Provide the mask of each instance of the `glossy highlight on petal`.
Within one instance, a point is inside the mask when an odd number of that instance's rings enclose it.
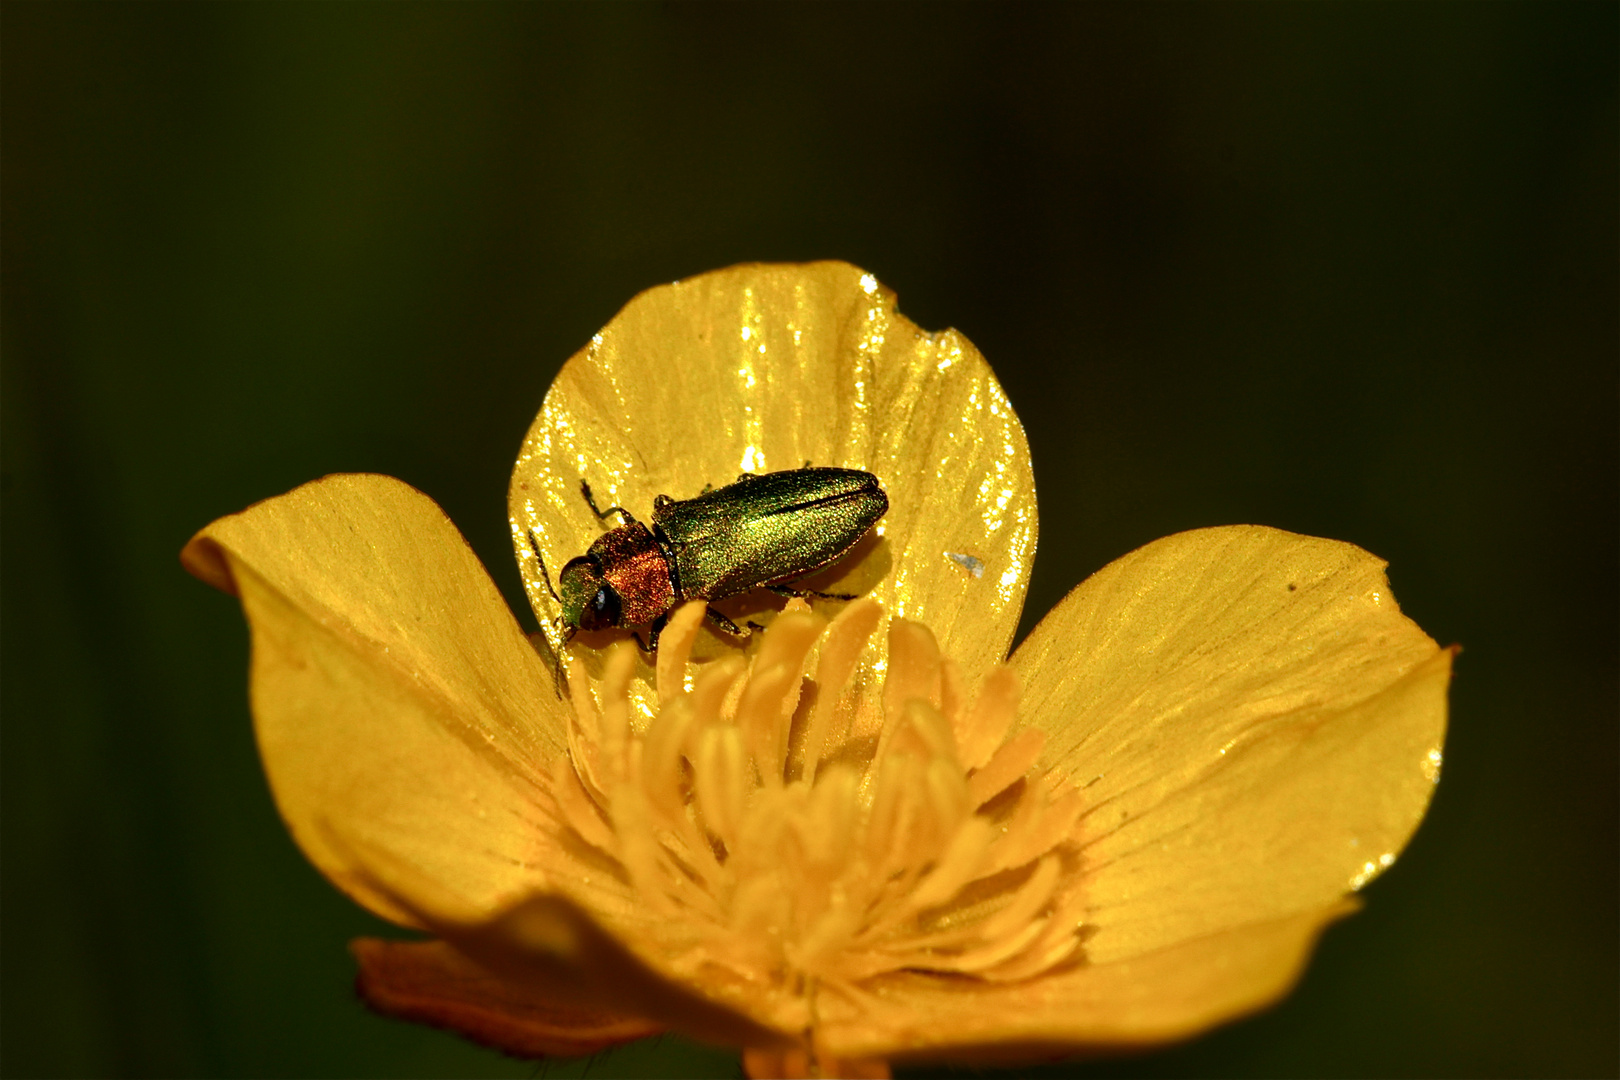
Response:
[[[658,494],[684,500],[741,474],[830,464],[874,472],[888,493],[890,510],[869,539],[811,587],[869,596],[897,615],[927,623],[950,655],[974,671],[1004,658],[1021,610],[1037,531],[1033,480],[1024,431],[983,356],[956,331],[925,332],[896,311],[895,296],[855,266],[826,262],[803,265],[743,265],[648,290],[635,298],[560,371],[524,444],[512,477],[508,504],[514,542],[529,597],[554,650],[561,647],[552,601],[534,552],[537,547],[551,573],[590,544],[604,529],[579,493],[582,479],[603,499],[647,520]],[[881,641],[852,676],[859,683],[869,682],[884,663]],[[651,715],[652,697],[644,671],[633,700],[638,715]],[[983,567],[981,576],[964,573],[945,553],[969,555]],[[770,607],[747,609],[747,618],[769,621]],[[877,724],[876,708],[863,709],[862,726]]]

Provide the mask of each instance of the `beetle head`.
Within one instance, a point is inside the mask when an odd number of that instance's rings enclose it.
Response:
[[[595,558],[588,555],[571,559],[561,570],[558,581],[563,618],[566,625],[586,631],[593,631],[612,628],[620,625],[621,603],[619,595],[605,579],[601,565]]]

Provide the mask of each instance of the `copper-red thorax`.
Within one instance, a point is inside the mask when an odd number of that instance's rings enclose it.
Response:
[[[608,531],[591,544],[588,552],[603,568],[603,578],[619,596],[621,604],[620,619],[622,625],[637,625],[649,623],[669,611],[675,602],[675,590],[667,557],[649,529],[641,523],[633,521]]]

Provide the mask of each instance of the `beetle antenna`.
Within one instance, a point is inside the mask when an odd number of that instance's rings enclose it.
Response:
[[[555,652],[556,664],[554,674],[554,687],[559,701],[562,696],[561,691],[564,684],[564,655],[562,647],[572,640],[576,629],[565,625],[560,614],[554,621],[554,625],[561,639],[561,644]],[[572,697],[572,686],[570,685],[570,697]]]
[[[605,520],[608,515],[616,513],[620,515],[623,522],[633,523],[637,520],[629,511],[619,506],[611,506],[604,510],[599,509],[587,480],[581,479],[581,491],[588,505],[599,520]]]
[[[532,527],[528,530],[527,537],[530,546],[535,556],[541,571],[543,579],[549,592],[561,607],[562,602],[552,583]]]
[[[562,602],[551,582],[543,557],[540,552],[534,530],[531,526],[526,535],[530,547],[534,554],[539,566],[548,591],[560,607]],[[558,648],[555,654],[556,664],[554,675],[554,690],[559,700],[562,698],[563,652]],[[572,631],[564,625],[562,614],[552,620],[554,630],[565,645],[571,639]]]

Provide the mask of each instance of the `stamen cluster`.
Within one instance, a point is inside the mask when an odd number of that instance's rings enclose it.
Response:
[[[1082,794],[1035,769],[1044,738],[1037,728],[1015,729],[1019,681],[1005,665],[991,671],[970,704],[956,664],[941,656],[931,633],[920,624],[893,618],[880,724],[859,731],[851,675],[883,613],[875,602],[851,603],[830,623],[797,600],[773,622],[750,661],[737,654],[703,665],[688,688],[683,672],[704,611],[694,603],[677,613],[663,633],[657,664],[659,708],[644,726],[633,723],[629,692],[635,661],[634,645],[614,646],[593,702],[577,659],[569,665],[574,709],[568,760],[559,762],[554,785],[560,815],[574,833],[608,859],[685,969],[721,968],[757,987],[761,982],[799,993],[825,987],[859,1003],[871,981],[894,971],[921,971],[996,981],[1026,979],[1073,958],[1082,910],[1072,838]]]

